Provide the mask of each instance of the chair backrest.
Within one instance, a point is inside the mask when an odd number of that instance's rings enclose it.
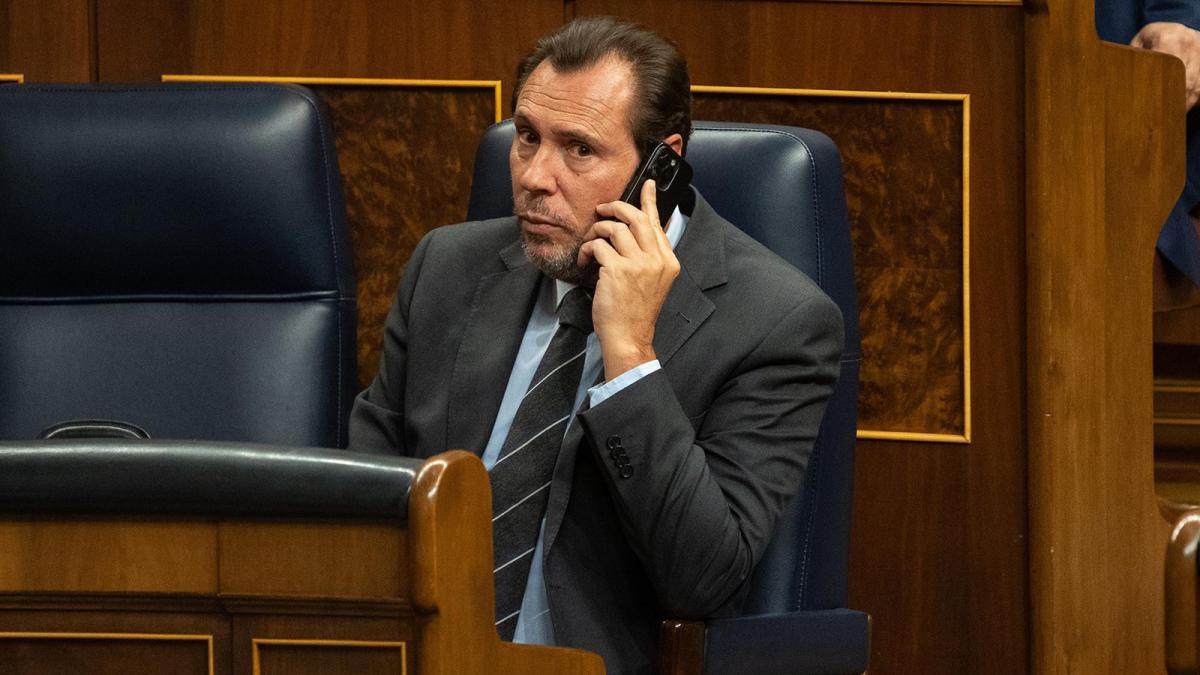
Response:
[[[846,337],[839,382],[829,402],[799,497],[785,510],[769,548],[757,569],[744,612],[754,614],[841,607],[845,604],[860,352],[858,315],[849,229],[845,206],[840,157],[831,139],[813,130],[779,126],[696,122],[686,157],[695,170],[694,184],[716,211],[811,277],[839,305],[844,317]],[[508,154],[514,132],[508,120],[491,127],[484,135],[477,152],[468,218],[474,220],[512,214],[512,201]]]
[[[311,92],[292,86],[171,84],[126,86],[17,86],[0,88],[0,439],[31,439],[46,427],[69,418],[109,418],[140,425],[156,438],[246,441],[307,446],[343,446],[355,378],[355,295],[338,168],[328,119]]]

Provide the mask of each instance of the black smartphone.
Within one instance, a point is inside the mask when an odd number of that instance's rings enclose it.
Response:
[[[656,185],[657,207],[661,226],[665,228],[672,213],[681,202],[689,189],[693,173],[691,166],[667,144],[659,143],[638,167],[623,192],[620,199],[641,209],[640,198],[642,187],[646,180],[653,179]]]

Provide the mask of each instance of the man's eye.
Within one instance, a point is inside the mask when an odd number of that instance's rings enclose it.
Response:
[[[592,149],[588,146],[584,144],[576,144],[574,147],[574,153],[578,156],[583,157],[592,156]]]
[[[533,132],[528,130],[524,130],[519,132],[519,137],[522,142],[528,144],[536,144],[538,140],[537,135]]]

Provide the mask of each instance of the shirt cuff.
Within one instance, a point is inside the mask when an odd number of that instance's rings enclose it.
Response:
[[[589,407],[596,407],[604,401],[641,379],[661,369],[659,361],[655,359],[639,365],[623,373],[614,379],[589,388],[588,392],[589,398]]]

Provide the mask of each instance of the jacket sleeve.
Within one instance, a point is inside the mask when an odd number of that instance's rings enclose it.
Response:
[[[822,295],[808,298],[791,309],[742,360],[712,402],[698,430],[694,430],[663,370],[649,375],[579,416],[607,483],[625,536],[644,566],[656,590],[660,608],[671,617],[689,619],[736,614],[747,592],[749,577],[773,534],[776,519],[790,498],[798,492],[827,401],[836,382],[843,340],[841,314],[834,303]]]
[[[383,349],[378,373],[369,386],[355,398],[349,422],[349,450],[370,453],[410,455],[405,446],[404,407],[409,311],[413,295],[433,235],[432,231],[424,237],[414,251],[406,267],[394,302],[385,321]]]
[[[1195,30],[1200,30],[1200,4],[1194,0],[1146,0],[1144,4],[1142,20],[1143,25],[1154,22],[1171,22],[1183,24]]]

